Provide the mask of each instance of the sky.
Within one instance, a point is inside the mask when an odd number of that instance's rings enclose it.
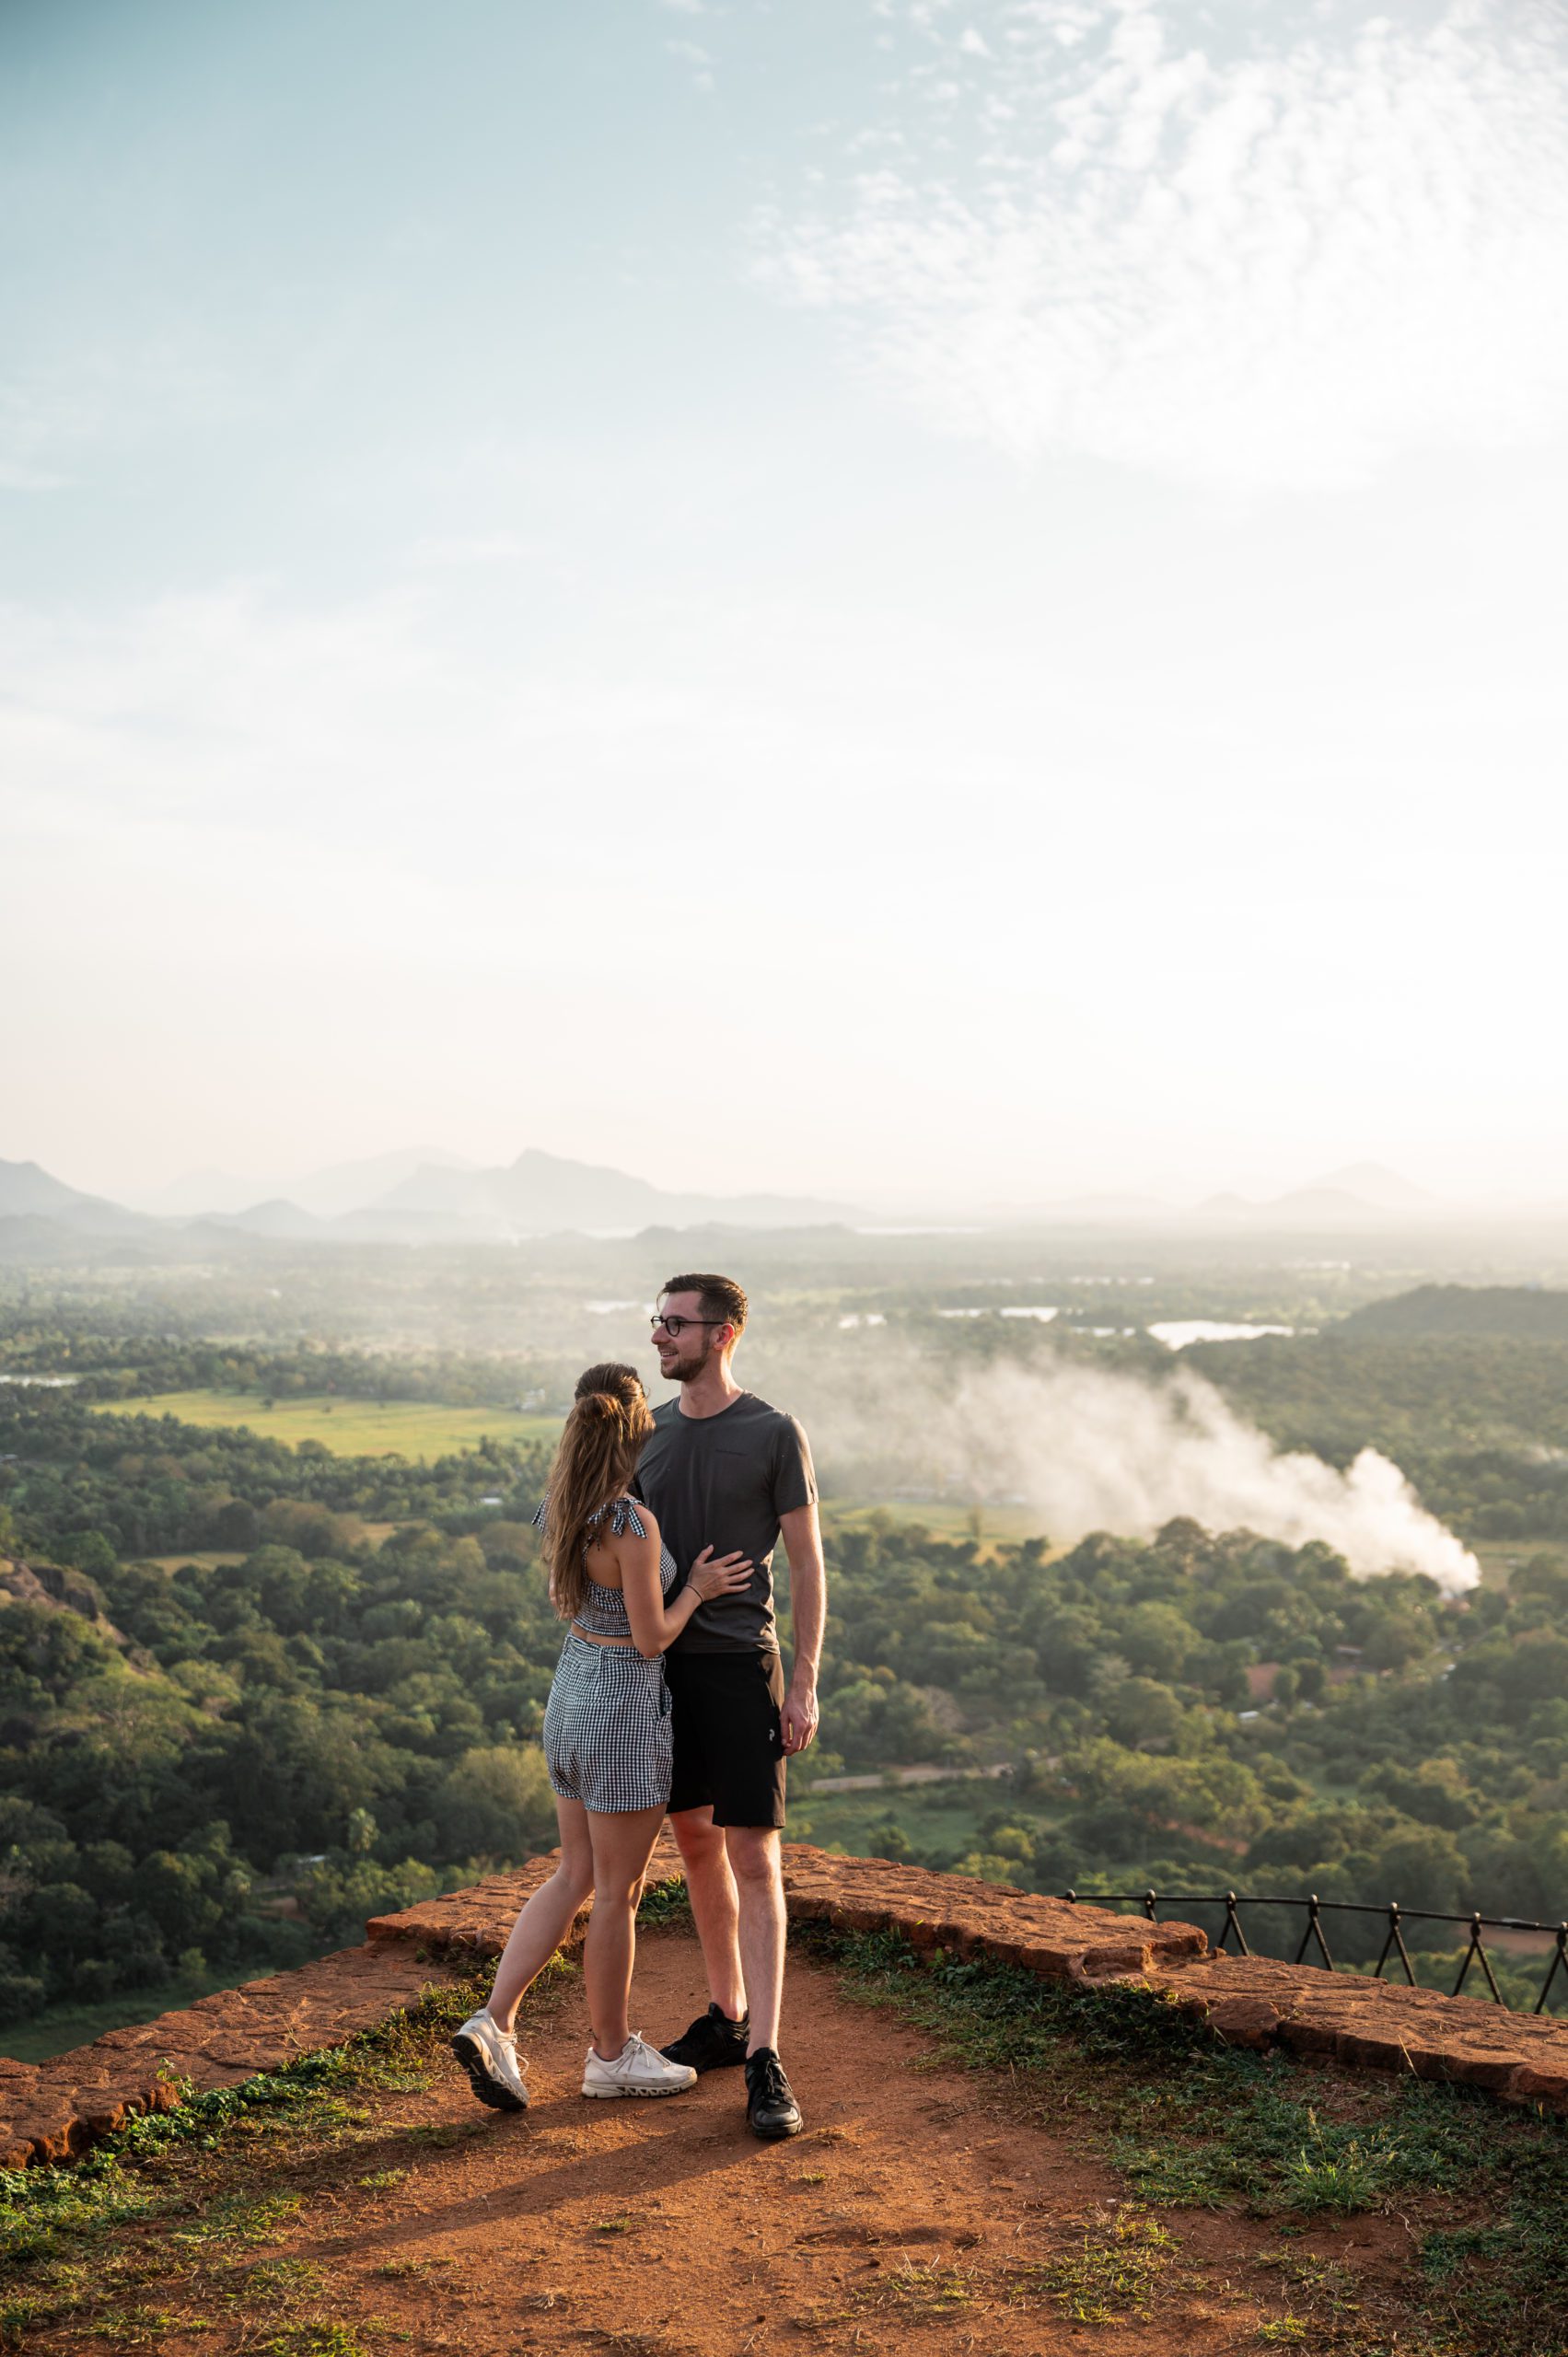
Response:
[[[1562,935],[1568,366],[1568,17],[1532,0],[276,0],[250,11],[185,0],[10,0],[0,15],[0,1154],[113,1193],[202,1167],[277,1173],[425,1141],[487,1163],[538,1146],[704,1190],[797,1189],[885,1203],[1041,1201],[1087,1190],[1272,1190],[1369,1156],[1439,1190],[1568,1194]]]

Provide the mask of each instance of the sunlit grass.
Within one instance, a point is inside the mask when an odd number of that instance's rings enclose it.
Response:
[[[559,1419],[493,1406],[448,1406],[419,1401],[387,1401],[318,1396],[279,1399],[269,1409],[260,1394],[189,1390],[131,1401],[96,1402],[92,1412],[124,1417],[171,1417],[201,1430],[240,1427],[292,1446],[305,1440],[319,1442],[334,1455],[349,1457],[398,1455],[412,1460],[427,1460],[476,1448],[483,1437],[515,1443],[554,1439],[560,1429]]]

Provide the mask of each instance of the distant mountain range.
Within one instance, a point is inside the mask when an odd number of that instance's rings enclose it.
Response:
[[[486,1170],[436,1152],[412,1150],[313,1173],[288,1194],[233,1203],[238,1182],[203,1172],[164,1190],[162,1217],[75,1190],[33,1163],[0,1162],[0,1258],[47,1259],[52,1238],[122,1237],[151,1243],[161,1235],[203,1229],[291,1240],[424,1242],[499,1241],[564,1231],[633,1234],[653,1226],[682,1228],[714,1225],[775,1229],[842,1224],[865,1217],[849,1204],[781,1194],[730,1197],[666,1190],[615,1169],[577,1163],[530,1148],[509,1166]]]
[[[479,1166],[438,1148],[424,1145],[339,1164],[290,1178],[279,1173],[246,1177],[210,1168],[190,1173],[157,1190],[130,1192],[126,1200],[137,1211],[166,1216],[235,1215],[282,1199],[320,1220],[343,1216],[374,1202],[418,1170],[430,1167],[473,1172]]]
[[[121,1239],[148,1259],[176,1237],[187,1256],[228,1236],[287,1241],[430,1243],[506,1241],[552,1233],[634,1234],[650,1227],[780,1229],[871,1225],[875,1215],[841,1202],[780,1194],[717,1195],[665,1188],[621,1171],[527,1149],[512,1164],[486,1169],[438,1148],[414,1147],[326,1167],[283,1182],[249,1180],[207,1169],[127,1205],[73,1189],[32,1162],[0,1162],[0,1260],[45,1262]],[[1344,1233],[1495,1219],[1488,1206],[1441,1202],[1394,1171],[1364,1162],[1328,1173],[1303,1189],[1261,1202],[1222,1193],[1189,1209],[1144,1197],[1100,1195],[1045,1202],[988,1205],[975,1215],[988,1228],[1098,1227],[1181,1235]],[[1528,1206],[1542,1221],[1568,1219],[1568,1203]]]
[[[1253,1201],[1235,1192],[1216,1193],[1193,1207],[1147,1194],[1102,1192],[1030,1202],[993,1202],[981,1206],[979,1216],[992,1225],[1052,1225],[1132,1227],[1162,1231],[1199,1223],[1268,1229],[1377,1225],[1385,1215],[1407,1219],[1462,1215],[1467,1206],[1443,1202],[1404,1177],[1379,1165],[1365,1162],[1337,1169],[1285,1195]]]
[[[0,1162],[0,1220],[25,1222],[81,1236],[110,1236],[156,1231],[156,1223],[107,1200],[75,1190],[42,1169],[36,1162]]]
[[[1427,1191],[1381,1166],[1362,1162],[1332,1172],[1303,1188],[1276,1198],[1255,1202],[1233,1194],[1214,1195],[1199,1205],[1196,1215],[1206,1222],[1219,1220],[1271,1226],[1330,1227],[1365,1223],[1368,1213],[1404,1218],[1425,1215],[1442,1208]]]

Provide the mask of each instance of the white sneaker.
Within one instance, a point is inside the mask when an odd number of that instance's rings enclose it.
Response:
[[[607,2061],[591,2046],[587,2058],[582,2093],[588,2097],[668,2096],[686,2090],[695,2084],[698,2074],[692,2068],[670,2061],[634,2032],[616,2058]]]
[[[514,2112],[527,2109],[529,2098],[525,2080],[526,2066],[517,2056],[515,2035],[503,2031],[483,2009],[470,2016],[451,2038],[452,2050],[467,2073],[475,2096],[487,2107]]]

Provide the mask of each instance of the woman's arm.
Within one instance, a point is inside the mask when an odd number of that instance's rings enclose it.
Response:
[[[629,1528],[613,1542],[633,1641],[644,1658],[656,1658],[669,1647],[702,1603],[741,1590],[749,1584],[753,1562],[736,1553],[714,1561],[711,1548],[705,1549],[692,1566],[686,1584],[669,1604],[665,1604],[660,1575],[660,1539],[651,1515],[645,1507],[645,1535],[640,1538]]]

